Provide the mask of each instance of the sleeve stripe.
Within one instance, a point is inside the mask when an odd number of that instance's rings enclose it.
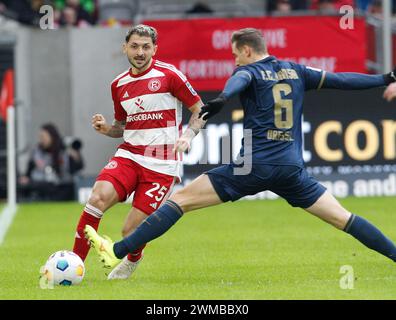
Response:
[[[322,74],[322,76],[319,84],[317,90],[320,90],[323,84],[325,79],[326,71],[323,71]]]
[[[113,83],[118,80],[122,78],[124,76],[128,74],[129,74],[129,69],[126,71],[125,71],[117,76],[111,83]]]
[[[187,79],[184,74],[180,71],[174,66],[173,65],[164,63],[160,61],[156,60],[155,64],[156,66],[164,68],[172,71],[179,76],[182,81],[185,82],[187,81]]]
[[[253,80],[252,79],[252,75],[250,74],[251,73],[245,70],[240,70],[242,71],[238,71],[233,75],[237,75],[243,73],[243,74],[247,74],[249,77],[249,81]]]

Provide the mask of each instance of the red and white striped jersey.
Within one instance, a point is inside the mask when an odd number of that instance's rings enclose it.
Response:
[[[182,73],[172,65],[153,59],[151,66],[143,73],[136,75],[131,74],[130,69],[119,75],[111,84],[111,88],[114,105],[114,118],[119,121],[125,121],[126,123],[123,137],[125,142],[119,146],[115,156],[121,157],[130,159],[151,170],[180,178],[180,162],[177,155],[172,152],[176,140],[180,137],[182,128],[182,105],[190,107],[201,99]]]

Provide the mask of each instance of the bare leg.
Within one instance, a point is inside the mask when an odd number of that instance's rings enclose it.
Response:
[[[174,193],[169,199],[178,204],[184,213],[194,210],[211,206],[216,205],[222,203],[207,175],[203,174],[198,177],[188,185]]]
[[[130,235],[119,242],[115,243],[113,249],[115,254],[118,258],[122,258],[142,245],[162,235],[174,225],[185,212],[211,206],[222,203],[211,183],[207,175],[201,175],[190,184],[173,194],[168,201],[152,214]]]
[[[140,210],[136,208],[132,207],[127,217],[122,230],[122,237],[126,237],[134,231],[148,216],[147,214]],[[141,247],[132,252],[128,254],[128,260],[132,262],[136,262],[141,259],[143,250],[146,245],[144,243]]]
[[[305,209],[308,212],[314,215],[337,228],[343,230],[351,216],[351,213],[341,206],[341,205],[337,200],[330,192],[326,191],[313,205]]]
[[[137,268],[143,257],[143,250],[146,244],[144,244],[132,252],[128,253],[127,258],[123,259],[123,261],[112,270],[108,276],[108,280],[123,279],[128,279],[134,273]],[[142,211],[134,207],[132,207],[128,214],[123,227],[122,232],[123,237],[125,237],[132,233],[148,216]]]
[[[391,240],[386,237],[381,231],[368,221],[361,217],[351,213],[341,206],[337,200],[327,191],[310,207],[305,209],[307,211],[339,229],[348,233],[354,237],[367,247],[380,253],[396,262],[396,247]]]
[[[104,212],[115,204],[119,201],[118,195],[115,189],[111,183],[107,181],[96,181],[93,187],[92,193],[88,201],[88,205],[89,204],[100,210]]]
[[[123,227],[122,232],[121,232],[123,237],[125,237],[132,233],[148,216],[142,211],[136,208],[132,207],[128,214]]]

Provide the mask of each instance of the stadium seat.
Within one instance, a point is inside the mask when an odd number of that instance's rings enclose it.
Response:
[[[149,0],[141,2],[141,6],[139,12],[140,19],[144,20],[144,19],[149,17],[162,18],[170,17],[171,18],[182,18],[186,16],[186,12],[193,7],[193,5],[198,1],[190,0],[186,1],[170,0],[162,1]],[[264,13],[264,6],[261,2],[259,6],[256,2],[251,0],[246,2],[240,1],[235,1],[233,2],[221,0],[217,0],[213,1],[207,2],[209,7],[213,10],[213,16],[243,16],[256,15],[259,13]],[[203,14],[192,14],[198,16]]]
[[[140,1],[136,0],[99,0],[98,3],[99,19],[99,23],[103,24],[111,20],[115,20],[124,23],[131,23],[133,20],[139,9],[139,5]]]

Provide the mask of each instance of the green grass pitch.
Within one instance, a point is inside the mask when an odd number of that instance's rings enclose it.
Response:
[[[292,208],[283,200],[270,201],[240,201],[189,213],[166,234],[146,247],[144,260],[130,280],[126,281],[107,281],[95,254],[91,252],[86,261],[86,276],[81,285],[72,287],[59,287],[44,290],[39,287],[39,270],[50,254],[58,250],[71,248],[78,218],[83,207],[75,203],[45,204],[22,204],[0,250],[0,299],[203,299],[382,299],[396,299],[396,267],[392,261],[366,248],[350,236],[337,230],[299,209]],[[348,209],[369,219],[391,238],[396,241],[395,198],[349,198],[341,201]],[[120,230],[129,206],[121,203],[107,212],[100,227],[100,232],[119,240]],[[345,265],[352,266],[355,280],[353,289],[341,289],[340,284],[341,277],[340,268]]]

